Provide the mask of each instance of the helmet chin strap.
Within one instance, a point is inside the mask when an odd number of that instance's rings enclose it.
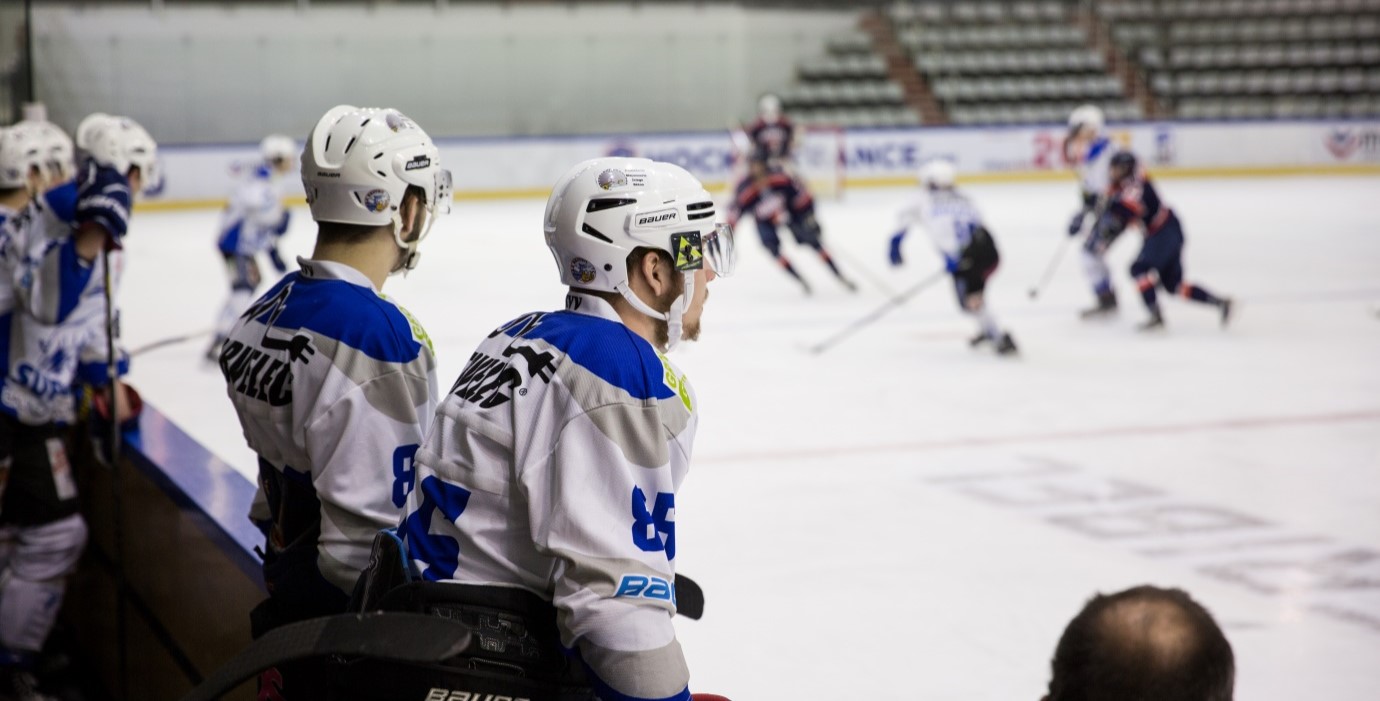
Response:
[[[684,292],[676,298],[667,312],[659,312],[647,304],[632,291],[630,285],[623,285],[616,289],[636,310],[651,318],[666,321],[668,330],[668,340],[665,350],[668,352],[676,347],[682,339],[683,329],[683,316],[689,304],[689,300],[693,297],[694,281],[693,273],[685,272],[684,277]]]

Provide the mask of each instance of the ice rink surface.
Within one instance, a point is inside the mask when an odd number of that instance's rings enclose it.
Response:
[[[1237,699],[1380,699],[1380,187],[1380,177],[1163,180],[1160,191],[1185,223],[1187,278],[1239,301],[1237,316],[1224,332],[1213,309],[1163,298],[1167,330],[1148,336],[1133,330],[1145,313],[1126,273],[1141,236],[1123,236],[1111,256],[1122,305],[1119,319],[1084,323],[1075,314],[1091,297],[1072,246],[1047,292],[1032,302],[1026,294],[1055,250],[1077,199],[1072,181],[966,188],[984,212],[1004,258],[989,287],[989,304],[1022,348],[1019,359],[1005,359],[966,346],[974,325],[958,314],[951,286],[943,282],[821,356],[803,351],[941,266],[926,239],[908,241],[908,266],[890,270],[885,247],[907,190],[857,190],[819,206],[827,242],[863,290],[846,294],[804,248],[785,247],[817,290],[809,299],[769,261],[748,221],[740,227],[740,273],[712,284],[701,341],[674,354],[697,391],[701,423],[691,472],[677,501],[678,570],[700,580],[709,602],[703,621],[677,621],[696,689],[739,699],[1039,699],[1048,678],[1048,661],[1062,628],[1090,595],[1145,583],[1186,588],[1222,623],[1238,655]],[[425,325],[436,345],[444,391],[484,334],[523,311],[558,309],[564,296],[540,232],[542,201],[459,203],[424,242],[421,268],[385,289]],[[122,305],[127,347],[208,329],[227,289],[214,244],[216,212],[139,213],[132,224]],[[217,370],[201,360],[208,338],[139,354],[131,378],[147,399],[248,476],[254,470]],[[306,210],[296,210],[284,252],[309,254],[315,232]]]

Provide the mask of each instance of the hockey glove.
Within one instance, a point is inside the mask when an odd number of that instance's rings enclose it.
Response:
[[[284,209],[280,220],[274,227],[272,231],[275,236],[280,237],[286,233],[290,222],[290,211],[285,209]]]
[[[276,271],[280,274],[285,274],[287,271],[287,266],[276,247],[267,249],[270,260]]]
[[[907,232],[904,229],[894,234],[890,239],[889,248],[889,259],[892,266],[901,266],[904,262],[901,248],[903,240]]]
[[[1089,210],[1079,210],[1070,221],[1068,227],[1068,236],[1073,237],[1077,236],[1082,232],[1085,218],[1089,215]]]

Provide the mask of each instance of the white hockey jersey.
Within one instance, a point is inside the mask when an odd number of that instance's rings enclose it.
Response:
[[[287,219],[278,188],[278,180],[268,166],[261,165],[250,171],[248,175],[237,182],[221,215],[218,247],[224,255],[231,256],[253,257],[268,250],[276,244],[276,238],[286,231]]]
[[[931,190],[927,188],[920,188],[898,215],[900,228],[908,235],[921,228],[931,239],[942,256],[948,261],[957,261],[966,247],[971,243],[974,229],[982,225],[981,215],[969,199],[954,189]]]
[[[1106,192],[1110,183],[1110,175],[1109,171],[1111,158],[1119,149],[1106,135],[1099,135],[1091,142],[1084,153],[1078,156],[1075,167],[1084,197],[1102,197]]]
[[[73,233],[82,222],[99,222],[119,238],[127,229],[130,194],[126,182],[111,171],[88,164],[78,180],[70,181],[36,197],[23,211],[8,217],[0,228],[0,369],[0,409],[29,425],[72,423],[76,413],[75,383],[79,380],[98,386],[107,383],[106,312],[103,258],[87,264],[77,254]],[[112,280],[117,290],[123,254],[117,250],[109,254],[113,266]],[[128,356],[119,358],[118,373],[127,371]]]
[[[245,312],[224,344],[219,363],[248,444],[260,457],[260,489],[268,492],[272,511],[271,554],[305,557],[334,590],[326,593],[341,599],[367,564],[372,539],[378,530],[396,526],[404,504],[403,478],[411,475],[411,459],[432,419],[437,391],[434,355],[428,335],[406,311],[376,291],[363,273],[342,263],[297,259],[301,270],[288,274]],[[312,592],[275,591],[274,595],[314,597]]]
[[[400,532],[415,566],[426,580],[520,587],[554,603],[564,646],[578,650],[604,699],[688,699],[688,671],[674,629],[675,496],[688,468],[697,423],[694,397],[684,376],[648,342],[628,329],[608,303],[594,295],[570,294],[565,311],[523,315],[496,330],[480,345],[438,409],[436,421],[416,459],[415,485]]]

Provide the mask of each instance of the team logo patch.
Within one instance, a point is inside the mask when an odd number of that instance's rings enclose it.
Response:
[[[600,173],[597,178],[597,184],[604,190],[610,190],[616,187],[626,186],[628,183],[628,178],[624,171],[617,169],[609,169]]]
[[[382,212],[387,209],[390,203],[390,198],[387,192],[381,189],[373,189],[363,197],[363,203],[366,209],[373,212]]]
[[[671,238],[675,257],[674,266],[677,271],[682,272],[694,271],[703,268],[704,260],[701,235],[695,232],[680,234],[674,234]]]
[[[419,155],[414,157],[405,164],[405,171],[409,171],[421,169],[429,167],[431,164],[431,159],[427,156],[423,155]]]
[[[587,284],[593,281],[597,274],[597,269],[591,262],[585,259],[577,257],[571,261],[571,272],[574,279],[583,284]]]
[[[417,129],[416,125],[411,120],[401,113],[394,111],[390,111],[385,114],[385,124],[394,132],[398,132],[402,130]]]

